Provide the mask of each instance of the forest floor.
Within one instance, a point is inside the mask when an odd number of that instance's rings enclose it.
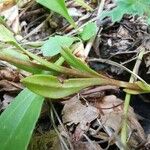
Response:
[[[122,149],[123,147],[120,137],[124,111],[123,109],[126,93],[121,89],[115,86],[110,85],[96,86],[84,89],[78,93],[63,99],[50,102],[50,99],[46,98],[42,110],[40,117],[38,121],[28,148],[32,150],[67,149],[83,150],[84,149],[90,150],[113,149]],[[92,0],[86,0],[86,2],[94,11],[89,11],[76,3],[72,0],[68,0],[66,3],[68,10],[70,14],[78,25],[80,27],[86,26],[90,22],[96,22],[98,30],[95,36],[86,41],[77,41],[71,46],[76,50],[74,54],[84,62],[88,64],[91,68],[107,77],[128,82],[130,79],[132,71],[137,61],[139,63],[136,74],[149,84],[150,82],[150,26],[146,23],[142,17],[126,15],[122,18],[120,22],[113,23],[109,17],[101,21],[97,20],[97,12],[99,8],[99,2]],[[59,55],[58,53],[56,57],[44,56],[41,47],[50,36],[53,37],[57,35],[64,36],[76,36],[77,34],[76,30],[70,26],[64,18],[58,14],[50,11],[33,0],[22,1],[18,6],[12,2],[5,5],[0,5],[1,16],[5,16],[7,19],[7,24],[14,33],[17,40],[21,42],[24,47],[35,54],[51,61],[55,60]],[[150,147],[150,94],[140,94],[132,96],[128,113],[128,149],[148,150]],[[24,87],[20,82],[21,79],[32,74],[25,71],[20,70],[6,62],[0,60],[0,113],[4,111],[14,98]],[[110,0],[106,0],[102,9],[110,9],[114,7],[114,3]],[[144,53],[141,61],[138,57],[142,50]]]

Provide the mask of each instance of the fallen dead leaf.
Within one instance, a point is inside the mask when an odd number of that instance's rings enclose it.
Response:
[[[4,69],[0,70],[0,80],[4,79],[9,81],[18,82],[20,81],[20,77],[19,72],[14,71],[6,68],[7,69]]]
[[[1,10],[3,11],[0,11],[0,15],[5,17],[6,21],[6,24],[10,27],[11,27],[12,30],[16,33],[18,33],[20,29],[18,28],[20,28],[19,23],[19,12],[18,5],[14,5],[14,3],[11,4],[13,5],[11,5],[6,9],[4,9],[5,7]]]
[[[79,101],[78,96],[75,96],[66,103],[62,111],[63,117],[62,115],[63,122],[69,126],[73,124],[77,125],[76,132],[75,130],[74,138],[76,141],[80,139],[82,136],[84,132],[88,131],[89,126],[92,121],[96,119],[99,115],[99,113],[98,109],[90,105],[82,104],[80,100]]]
[[[123,117],[123,101],[115,96],[116,95],[110,95],[108,96],[100,97],[100,100],[96,99],[95,102],[93,101],[88,102],[85,98],[84,102],[85,104],[82,103],[78,96],[76,96],[72,98],[68,101],[66,102],[62,112],[63,112],[63,114],[62,118],[63,122],[67,127],[70,133],[72,134],[71,139],[73,139],[73,142],[79,142],[83,141],[84,135],[88,133],[89,137],[93,137],[103,141],[108,141],[108,143],[112,144],[116,144],[120,149],[122,146],[120,138],[120,133],[122,125]],[[136,148],[137,146],[145,141],[145,136],[143,128],[141,126],[138,121],[136,117],[136,115],[131,107],[129,107],[128,124],[128,139],[129,137],[128,145],[130,146],[134,145]],[[96,126],[96,131],[95,129]]]
[[[92,142],[92,144],[88,142],[73,142],[74,150],[102,150],[102,149],[98,143],[94,142]]]
[[[83,61],[85,61],[86,58],[84,46],[82,42],[77,42],[79,43],[75,43],[72,48],[73,50],[74,48],[74,52],[73,53],[79,58]]]
[[[16,83],[6,80],[0,80],[0,92],[4,91],[11,92],[17,92],[23,89],[23,87],[20,83]]]
[[[105,96],[101,102],[99,103],[99,107],[102,113],[101,114],[101,122],[106,130],[109,129],[113,130],[112,131],[112,133],[109,132],[109,136],[111,136],[115,134],[119,134],[119,132],[120,132],[123,119],[123,101],[115,96],[113,95],[109,95],[111,96]],[[130,145],[134,145],[135,147],[139,144],[146,140],[144,131],[137,119],[136,116],[136,115],[133,110],[132,107],[129,107],[128,116],[128,135],[130,138],[129,143]],[[130,136],[131,133],[136,130],[132,136]]]
[[[89,123],[94,120],[94,119],[98,117],[99,113],[98,109],[90,105],[83,105],[80,100],[79,100],[77,96],[76,96],[72,98],[65,104],[65,105],[62,112],[63,116],[63,122],[66,123],[74,123],[76,124],[84,122],[84,124]]]
[[[14,0],[3,0],[0,4],[0,12],[4,11],[10,8],[16,4],[16,1]]]

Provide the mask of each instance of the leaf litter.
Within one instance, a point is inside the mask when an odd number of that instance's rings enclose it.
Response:
[[[119,133],[120,135],[121,126],[123,118],[123,101],[119,98],[116,97],[119,91],[117,87],[105,87],[97,87],[98,89],[95,95],[87,90],[83,91],[75,96],[70,98],[68,101],[62,102],[64,106],[61,113],[62,115],[62,121],[69,133],[74,149],[101,149],[116,146],[121,149],[123,146],[120,140]],[[119,23],[114,24],[110,23],[103,24],[104,28],[100,36],[98,34],[89,56],[92,57],[107,58],[120,63],[128,65],[129,61],[135,60],[138,50],[139,45],[142,44],[148,32],[149,28],[142,19],[136,18],[137,17],[124,16],[123,20]],[[18,20],[18,14],[13,15],[14,18],[7,18],[9,22],[6,22],[16,34],[20,29],[23,35],[24,44],[32,51],[34,47],[34,45],[26,45],[26,42],[47,39],[49,36],[54,34],[59,31],[63,33],[68,32],[73,30],[67,26],[66,25],[66,21],[61,17],[54,13],[49,21],[48,17],[48,13],[36,3],[31,4],[31,1],[20,4],[25,8],[20,16],[20,28],[18,26],[18,22],[13,20]],[[143,129],[139,123],[136,115],[131,106],[129,110],[128,126],[129,130],[128,137],[128,146],[132,149],[144,147],[148,148],[149,141],[146,143],[146,136]],[[1,69],[0,72],[0,81],[1,91],[7,93],[3,95],[2,109],[6,108],[11,101],[12,97],[8,92],[13,92],[18,93],[23,87],[18,83],[20,79],[19,75],[11,71]],[[99,71],[106,71],[109,76],[113,74],[116,78],[118,75],[127,74],[119,68],[118,68],[104,64],[100,64],[95,63],[90,66]],[[68,5],[70,8],[70,14],[75,17],[76,20],[81,19],[80,24],[83,24],[87,19],[83,20],[80,17],[85,13],[89,13],[83,8],[78,9],[79,5],[69,0]],[[85,60],[84,49],[85,43],[79,43],[80,45],[75,48],[75,54],[83,60]],[[42,150],[45,143],[50,140],[51,136],[46,133],[40,136],[35,141],[36,144],[42,141],[42,138],[47,141],[40,145]],[[148,68],[147,74],[149,74],[150,62],[149,55],[146,53],[144,58],[146,67]],[[110,9],[114,4],[110,1],[106,1],[107,9]],[[37,55],[42,53],[39,50],[42,44],[39,44],[39,46],[35,45]],[[91,6],[96,5],[89,0],[88,2],[91,3]],[[149,47],[148,42],[143,46]],[[81,46],[82,51],[79,51],[79,46]],[[61,127],[60,129],[60,134],[63,132]],[[5,7],[1,5],[2,9],[3,11]],[[99,43],[95,43],[98,39]],[[114,93],[109,95],[108,93]],[[53,130],[49,131],[53,133]],[[79,10],[77,13],[76,9]],[[63,29],[65,25],[65,30]]]

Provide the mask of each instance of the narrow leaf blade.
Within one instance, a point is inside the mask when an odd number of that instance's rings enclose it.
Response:
[[[0,41],[3,42],[14,42],[15,44],[16,41],[14,37],[12,32],[7,29],[4,25],[0,24]]]
[[[102,76],[90,68],[79,59],[72,54],[70,49],[65,47],[61,52],[61,54],[67,62],[69,64],[73,67],[81,71],[89,73],[92,75],[97,76],[95,77],[99,77]]]
[[[67,9],[65,5],[65,1],[63,0],[37,0],[37,2],[53,11],[58,13],[67,19],[70,24],[74,27],[76,26],[74,21],[69,15]]]

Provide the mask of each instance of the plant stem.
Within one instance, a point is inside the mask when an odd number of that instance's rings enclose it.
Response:
[[[82,72],[75,69],[71,69],[57,65],[53,63],[49,62],[38,56],[37,56],[34,54],[26,50],[17,43],[15,43],[15,46],[20,50],[30,57],[31,58],[35,60],[36,60],[36,61],[41,63],[41,65],[43,65],[52,70],[57,72],[65,74],[70,75],[81,77],[94,77],[96,76],[86,72]]]
[[[50,69],[42,65],[34,63],[30,61],[26,61],[19,59],[13,57],[6,54],[3,54],[1,51],[0,54],[0,60],[6,61],[14,65],[15,66],[21,66],[17,68],[23,69],[21,68],[34,68],[40,71],[44,70],[49,71],[50,71]]]
[[[98,58],[95,58],[87,60],[90,62],[99,62],[104,63],[115,66],[124,70],[131,74],[132,76],[138,79],[142,82],[146,84],[147,84],[142,78],[132,71],[124,66],[124,65],[118,63],[108,59],[104,59],[100,58],[96,59]]]
[[[73,0],[75,1],[80,5],[90,11],[93,11],[93,9],[87,4],[82,0]]]
[[[124,118],[122,127],[121,136],[121,140],[125,147],[127,146],[127,129],[128,113],[130,103],[131,95],[132,94],[128,94],[127,92],[125,99],[124,106]],[[142,48],[141,52],[140,52],[134,67],[133,72],[134,74],[138,74],[138,72],[141,62],[142,59],[145,51],[145,50],[142,46],[141,50]],[[132,83],[136,80],[138,79],[136,78],[132,75],[131,74],[130,81],[128,82]]]

